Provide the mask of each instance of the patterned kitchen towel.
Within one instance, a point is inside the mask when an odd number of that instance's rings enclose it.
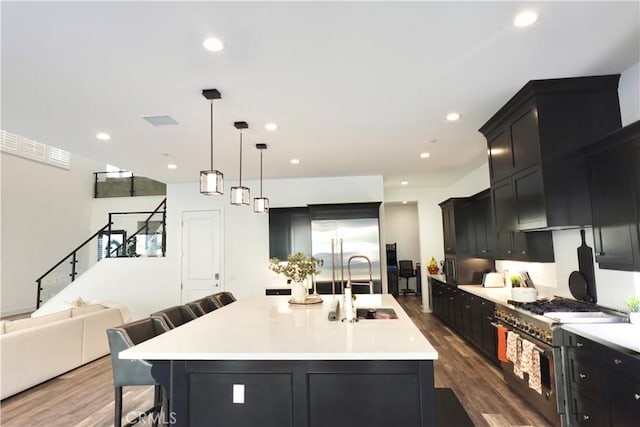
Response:
[[[522,356],[523,350],[522,345],[523,341],[518,335],[516,345],[516,355],[517,355],[516,359],[513,363],[514,366],[513,371],[516,376],[521,379],[524,379],[524,374],[522,368]]]
[[[519,335],[512,331],[507,331],[507,336],[506,357],[507,361],[515,362],[517,359],[517,344],[519,339]]]
[[[541,353],[539,349],[535,348],[532,353],[531,366],[529,372],[529,387],[533,389],[540,394],[542,394],[541,378],[540,361]]]
[[[521,364],[521,368],[524,373],[530,373],[531,371],[532,362],[534,347],[535,347],[533,343],[527,340],[522,340],[522,351]]]

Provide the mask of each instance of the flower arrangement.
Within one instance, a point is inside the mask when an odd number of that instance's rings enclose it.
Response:
[[[282,262],[279,258],[270,258],[269,269],[277,273],[285,275],[289,279],[295,282],[301,282],[312,274],[318,274],[319,272],[316,267],[320,264],[320,260],[316,258],[307,256],[300,252],[288,255],[286,262]]]

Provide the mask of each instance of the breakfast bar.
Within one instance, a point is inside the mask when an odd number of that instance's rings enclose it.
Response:
[[[357,295],[356,306],[387,313],[393,308],[398,318],[366,318],[353,323],[340,321],[344,314],[339,312],[337,321],[328,320],[333,300],[342,296],[324,296],[322,304],[290,305],[288,296],[268,296],[244,298],[120,353],[122,359],[143,359],[152,363],[154,376],[167,392],[169,401],[169,419],[175,426],[271,426],[275,427],[368,426],[380,427],[394,425],[423,427],[435,425],[433,360],[439,355],[391,295]]]

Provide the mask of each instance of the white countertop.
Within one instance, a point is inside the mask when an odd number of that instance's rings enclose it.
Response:
[[[394,308],[399,319],[364,320],[354,323],[327,320],[333,295],[323,295],[324,303],[315,305],[288,305],[289,296],[267,296],[244,298],[131,348],[120,353],[120,359],[173,360],[435,360],[438,356],[437,352],[391,295],[385,294],[369,295],[357,294],[356,307],[380,307]]]
[[[561,328],[588,338],[594,338],[603,341],[605,341],[640,353],[640,325],[636,325],[628,323],[604,323],[600,324],[563,324]]]
[[[496,288],[486,288],[480,285],[459,285],[457,288],[486,299],[490,301],[504,305],[508,305],[506,301],[511,299],[510,289],[504,287]]]

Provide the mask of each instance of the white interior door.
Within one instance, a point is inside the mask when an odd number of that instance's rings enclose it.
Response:
[[[220,209],[209,211],[183,211],[182,216],[182,266],[181,270],[182,298],[183,302],[192,301],[206,295],[222,291],[221,280],[221,250],[222,246],[221,215]]]

